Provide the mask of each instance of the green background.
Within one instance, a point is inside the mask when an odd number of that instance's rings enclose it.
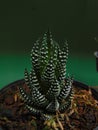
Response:
[[[19,79],[24,78],[24,69],[26,68],[30,69],[31,64],[30,63],[30,53],[32,46],[33,42],[38,38],[43,35],[43,33],[47,30],[48,26],[51,29],[54,39],[62,45],[65,39],[67,39],[69,44],[69,50],[70,50],[68,63],[67,65],[67,69],[68,73],[73,74],[75,79],[87,84],[91,86],[97,86],[98,84],[98,74],[96,71],[95,57],[93,56],[94,51],[98,50],[98,42],[94,39],[98,37],[98,0],[35,0],[29,1],[17,0],[11,1],[13,0],[3,0],[5,1],[0,1],[0,88],[14,81]]]

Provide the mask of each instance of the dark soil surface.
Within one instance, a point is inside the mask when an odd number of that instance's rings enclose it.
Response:
[[[71,108],[66,112],[68,113],[59,114],[57,118],[54,115],[54,126],[51,122],[50,124],[51,121],[46,121],[44,122],[40,120],[35,117],[30,113],[28,111],[25,107],[25,105],[21,98],[20,97],[19,89],[18,89],[20,85],[26,89],[27,92],[28,90],[28,89],[24,82],[24,80],[19,80],[21,81],[15,82],[0,90],[0,130],[44,130],[42,129],[47,130],[92,130],[96,127],[98,126],[98,105],[97,94],[94,89],[92,91],[87,88],[83,87],[82,88],[75,85],[80,85],[78,84],[74,84],[74,89],[75,93],[75,94]],[[95,93],[95,98],[94,96]],[[96,101],[95,99],[96,97]]]

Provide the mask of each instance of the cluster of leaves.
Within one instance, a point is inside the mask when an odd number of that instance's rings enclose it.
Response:
[[[50,115],[54,114],[58,111],[62,113],[63,112],[67,110],[70,107],[72,98],[73,96],[73,91],[72,86],[73,80],[72,78],[68,76],[66,77],[66,63],[68,58],[68,45],[66,41],[64,44],[63,49],[61,49],[58,43],[54,41],[50,32],[48,30],[48,32],[44,34],[44,36],[36,41],[33,46],[31,53],[31,57],[32,67],[30,73],[26,68],[24,73],[25,77],[25,82],[30,91],[28,94],[22,87],[19,87],[21,96],[23,100],[25,103],[26,108],[35,116],[40,116],[44,119],[47,119],[51,117]],[[65,76],[66,78],[66,80],[65,81]]]

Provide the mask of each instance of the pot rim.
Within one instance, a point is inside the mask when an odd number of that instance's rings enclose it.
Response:
[[[75,80],[74,79],[73,84],[75,87],[79,87],[83,89],[89,90],[89,87],[91,89],[92,95],[97,101],[98,99],[98,93],[94,88],[90,87],[89,86],[85,84]],[[11,88],[16,86],[17,85],[21,85],[25,83],[25,80],[23,79],[18,79],[20,80],[15,80],[17,81],[12,82],[0,89],[0,94],[2,91],[2,93],[6,91],[9,87]]]

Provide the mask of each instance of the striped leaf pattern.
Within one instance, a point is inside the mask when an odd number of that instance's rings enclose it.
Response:
[[[36,41],[33,46],[31,53],[31,57],[32,67],[31,71],[29,73],[26,68],[24,74],[24,75],[26,86],[30,89],[30,93],[28,93],[21,87],[19,87],[20,91],[20,94],[25,104],[27,109],[34,115],[43,117],[43,119],[48,119],[46,118],[49,116],[45,116],[48,115],[55,114],[57,110],[58,111],[63,112],[67,110],[70,107],[73,95],[73,88],[72,90],[73,79],[68,76],[67,78],[66,75],[66,65],[68,57],[68,44],[69,43],[65,42],[63,48],[61,49],[58,43],[54,41],[50,32],[48,31],[49,32],[45,33],[42,39]],[[46,92],[44,91],[45,89],[46,91]]]

